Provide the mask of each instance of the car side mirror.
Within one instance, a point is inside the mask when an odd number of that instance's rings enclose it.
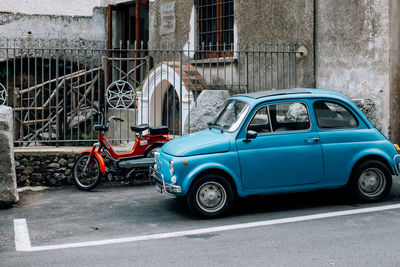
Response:
[[[257,132],[252,130],[248,130],[246,134],[246,138],[245,141],[250,141],[250,139],[254,139],[256,138],[258,133]]]

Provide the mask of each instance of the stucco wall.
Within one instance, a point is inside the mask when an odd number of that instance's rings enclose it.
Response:
[[[342,93],[351,98],[373,99],[376,109],[377,117],[381,118],[379,128],[381,128],[384,134],[389,135],[389,97],[390,93],[389,86],[389,63],[390,59],[389,44],[389,1],[381,0],[316,0],[316,84],[318,88],[334,90]]]
[[[307,50],[307,56],[297,60],[297,87],[314,87],[314,38],[313,34],[314,28],[314,4],[312,0],[296,0],[298,1],[286,0],[256,1],[239,0],[235,2],[234,10],[235,22],[237,29],[237,43],[267,43],[271,42],[282,43],[294,43],[305,46]]]
[[[102,6],[106,6],[107,1],[103,0],[84,0],[86,1],[78,0],[33,0],[9,0],[5,1],[0,1],[0,11],[4,12],[21,13],[31,15],[53,15],[76,16],[92,16],[94,7]]]
[[[149,18],[150,22],[149,31],[149,38],[151,42],[168,42],[170,43],[175,42],[179,44],[181,41],[184,45],[189,39],[189,34],[191,26],[190,21],[191,12],[193,8],[193,1],[183,0],[175,0],[175,5],[174,7],[176,23],[175,30],[173,33],[162,35],[160,33],[161,18],[160,15],[160,7],[161,3],[171,2],[171,0],[158,0],[153,2],[149,2]]]
[[[237,43],[241,44],[240,50],[244,49],[244,44],[249,44],[251,49],[253,43],[258,44],[271,43],[294,43],[305,46],[307,50],[307,56],[297,59],[297,87],[315,87],[314,68],[314,5],[312,0],[304,0],[294,1],[288,0],[280,1],[276,0],[272,1],[252,1],[238,0],[234,2],[234,35],[235,49],[238,49]],[[196,39],[196,16],[193,4],[193,1],[181,0],[175,0],[175,7],[176,27],[174,32],[169,34],[160,35],[160,4],[172,1],[170,0],[158,0],[150,3],[150,41],[157,44],[160,42],[170,42],[182,43],[186,49],[188,48],[193,49]],[[239,72],[243,82],[245,75],[245,69],[242,65],[240,71],[234,66],[234,76],[237,77]],[[258,83],[252,84],[250,78],[250,90],[259,89],[266,89],[263,84],[259,87]],[[251,63],[249,73],[258,73],[258,62],[252,70],[253,63]],[[205,77],[210,82],[217,77]],[[245,61],[242,54],[238,60]],[[216,73],[216,68],[212,69],[211,73]],[[189,52],[191,58],[194,55]],[[284,60],[286,65],[288,60]],[[288,68],[287,64],[284,68]],[[205,73],[209,73],[208,69]]]
[[[88,40],[106,40],[106,12],[105,8],[94,8],[92,16],[77,16],[45,15],[41,14],[37,15],[31,15],[20,13],[14,13],[0,12],[0,38],[27,38],[58,39],[75,40],[79,39]]]

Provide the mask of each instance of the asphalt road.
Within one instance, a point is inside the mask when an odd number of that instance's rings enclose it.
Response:
[[[341,190],[263,197],[253,197],[239,201],[230,217],[211,220],[201,220],[191,214],[181,200],[158,194],[152,186],[102,186],[93,192],[83,192],[73,188],[53,189],[37,192],[25,192],[21,194],[21,202],[18,207],[0,211],[0,266],[247,266],[400,266],[400,206],[392,206],[386,210],[366,211],[362,213],[345,215],[342,211],[355,211],[371,207],[379,208],[400,204],[400,178],[395,177],[392,191],[386,201],[373,204],[357,204],[346,198]],[[15,235],[24,235],[15,229],[15,219],[25,219],[29,234],[30,248],[43,251],[16,251]]]

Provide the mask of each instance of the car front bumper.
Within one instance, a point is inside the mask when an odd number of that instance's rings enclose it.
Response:
[[[183,191],[182,190],[181,186],[169,184],[165,182],[164,175],[156,170],[152,167],[150,167],[151,171],[151,174],[155,182],[157,191],[161,193],[166,192],[167,194],[176,193],[180,193]]]

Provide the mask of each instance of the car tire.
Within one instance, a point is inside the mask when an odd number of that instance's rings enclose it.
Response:
[[[379,161],[375,160],[369,160],[359,164],[353,171],[349,183],[349,188],[353,196],[358,200],[364,202],[371,202],[380,201],[384,199],[389,193],[391,189],[392,185],[392,176],[390,171],[387,166],[383,163]]]
[[[203,176],[196,180],[194,182],[187,196],[187,203],[189,207],[192,212],[205,218],[212,218],[219,217],[228,213],[231,209],[233,205],[234,199],[234,192],[232,186],[229,181],[225,178],[215,174]]]

